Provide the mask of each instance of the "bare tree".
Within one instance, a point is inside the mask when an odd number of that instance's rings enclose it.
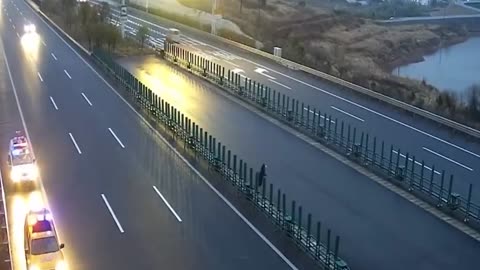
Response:
[[[106,40],[108,48],[110,51],[114,51],[116,48],[116,46],[121,37],[120,33],[116,27],[112,25],[106,25]]]
[[[470,113],[474,118],[480,117],[480,86],[479,84],[475,84],[471,86],[470,86],[467,91],[467,106]]]
[[[99,17],[100,21],[105,23],[109,17],[111,12],[109,3],[103,1],[99,11]]]
[[[140,40],[141,44],[142,49],[144,46],[145,40],[146,40],[149,33],[149,28],[147,26],[143,25],[138,29],[136,36],[139,42]]]
[[[64,19],[66,26],[70,29],[74,22],[75,17],[75,13],[74,9],[76,4],[76,1],[74,0],[62,0],[63,11]]]
[[[90,5],[86,2],[82,2],[84,3],[80,3],[78,14],[80,18],[80,23],[81,21],[82,26],[85,26],[92,16],[92,13],[94,13],[94,11]]]

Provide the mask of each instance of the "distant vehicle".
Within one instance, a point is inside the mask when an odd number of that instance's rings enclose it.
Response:
[[[174,28],[170,28],[169,30],[168,28],[168,34],[167,32],[166,40],[171,43],[180,43],[180,32],[179,30]]]
[[[59,244],[58,238],[50,211],[45,208],[37,211],[30,211],[25,218],[24,235],[25,260],[26,258],[27,269],[32,270],[67,270],[67,266],[64,260],[63,252],[60,250],[64,248],[64,244]]]
[[[28,183],[35,183],[38,177],[38,169],[29,144],[27,139],[24,135],[20,135],[12,138],[10,141],[8,157],[8,163],[10,167],[10,177],[13,182],[17,184]],[[17,135],[21,133],[17,131]]]
[[[29,34],[36,33],[36,26],[34,24],[30,23],[25,25],[24,26],[24,30],[25,34]]]

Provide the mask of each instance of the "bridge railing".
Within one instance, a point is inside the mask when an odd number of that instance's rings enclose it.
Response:
[[[340,236],[334,236],[331,229],[325,229],[320,222],[314,222],[312,215],[304,210],[302,206],[297,204],[295,200],[289,200],[283,190],[274,187],[273,183],[268,183],[266,179],[260,183],[256,171],[219,141],[205,130],[148,88],[138,79],[114,61],[110,55],[100,50],[94,50],[92,55],[94,59],[105,72],[121,84],[131,102],[136,103],[142,111],[169,130],[176,140],[183,141],[185,149],[191,151],[196,156],[208,162],[208,167],[234,186],[238,192],[246,196],[249,201],[292,239],[294,243],[318,262],[324,269],[343,270],[349,269],[348,265],[339,256]]]
[[[314,139],[382,177],[436,206],[444,212],[465,222],[470,222],[471,226],[478,230],[480,223],[480,205],[474,202],[472,195],[473,185],[469,184],[468,194],[462,194],[455,192],[453,175],[446,176],[445,171],[436,171],[434,165],[429,166],[424,160],[416,160],[412,153],[404,153],[392,144],[388,145],[375,136],[361,131],[343,120],[335,119],[315,107],[276,91],[259,83],[247,78],[242,79],[240,75],[179,46],[165,42],[164,58],[189,71],[208,80],[234,96],[262,110],[277,119]]]

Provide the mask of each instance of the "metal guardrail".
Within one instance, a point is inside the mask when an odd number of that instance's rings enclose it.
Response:
[[[0,190],[1,194],[0,201],[1,199],[0,206],[0,239],[1,243],[0,250],[0,257],[3,261],[0,262],[0,269],[5,269],[13,270],[12,259],[12,255],[10,245],[8,220],[6,208],[6,199],[4,185],[3,180],[0,174]]]
[[[343,270],[349,269],[348,265],[339,256],[340,237],[336,235],[334,243],[331,230],[323,228],[320,222],[313,223],[312,215],[308,213],[294,200],[288,201],[285,192],[279,189],[275,189],[272,183],[264,182],[260,184],[253,168],[249,167],[246,161],[241,159],[209,133],[153,92],[125,69],[118,64],[105,52],[95,49],[92,55],[99,66],[109,75],[121,83],[130,99],[159,123],[166,127],[173,134],[174,138],[184,142],[184,148],[193,152],[197,156],[208,162],[209,168],[217,173],[226,181],[232,184],[239,192],[245,196],[277,226],[287,234],[297,246],[317,261],[324,269]]]
[[[419,115],[425,118],[461,132],[480,140],[480,130],[473,128],[428,111],[406,103],[369,89],[344,80],[320,71],[314,69],[280,57],[275,56],[271,54],[234,41],[210,34],[207,34],[212,38],[229,44],[275,61],[292,69],[300,70],[315,76],[349,89],[386,103],[409,112]]]
[[[192,32],[199,34],[231,46],[242,49],[280,63],[281,64],[289,68],[302,71],[341,86],[394,106],[401,109],[415,114],[466,134],[480,140],[480,130],[473,128],[428,111],[406,103],[358,85],[308,67],[284,58],[278,57],[264,51],[215,35],[202,31],[198,29],[169,20],[165,18],[161,19],[173,24],[176,28],[183,29],[187,29]]]
[[[424,161],[416,160],[414,155],[403,153],[393,145],[388,145],[367,133],[361,132],[356,128],[340,119],[334,119],[326,113],[322,114],[320,110],[295,99],[280,93],[250,79],[241,79],[240,75],[227,70],[223,67],[189,51],[169,43],[165,43],[164,58],[217,85],[222,89],[259,108],[273,117],[289,125],[382,177],[436,206],[444,212],[465,222],[473,222],[469,225],[478,225],[480,221],[480,205],[473,203],[472,198],[473,185],[470,184],[467,196],[463,196],[453,190],[453,174],[446,179],[445,171],[438,172],[433,165],[428,167]]]

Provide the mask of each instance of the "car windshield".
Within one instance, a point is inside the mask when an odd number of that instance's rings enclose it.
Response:
[[[55,237],[51,236],[52,237],[48,237],[36,239],[32,240],[31,247],[31,254],[33,255],[37,255],[55,252],[59,250],[59,246],[57,241]]]
[[[13,165],[18,165],[29,164],[33,162],[33,158],[30,153],[25,153],[27,154],[15,155],[13,156],[12,161]]]

